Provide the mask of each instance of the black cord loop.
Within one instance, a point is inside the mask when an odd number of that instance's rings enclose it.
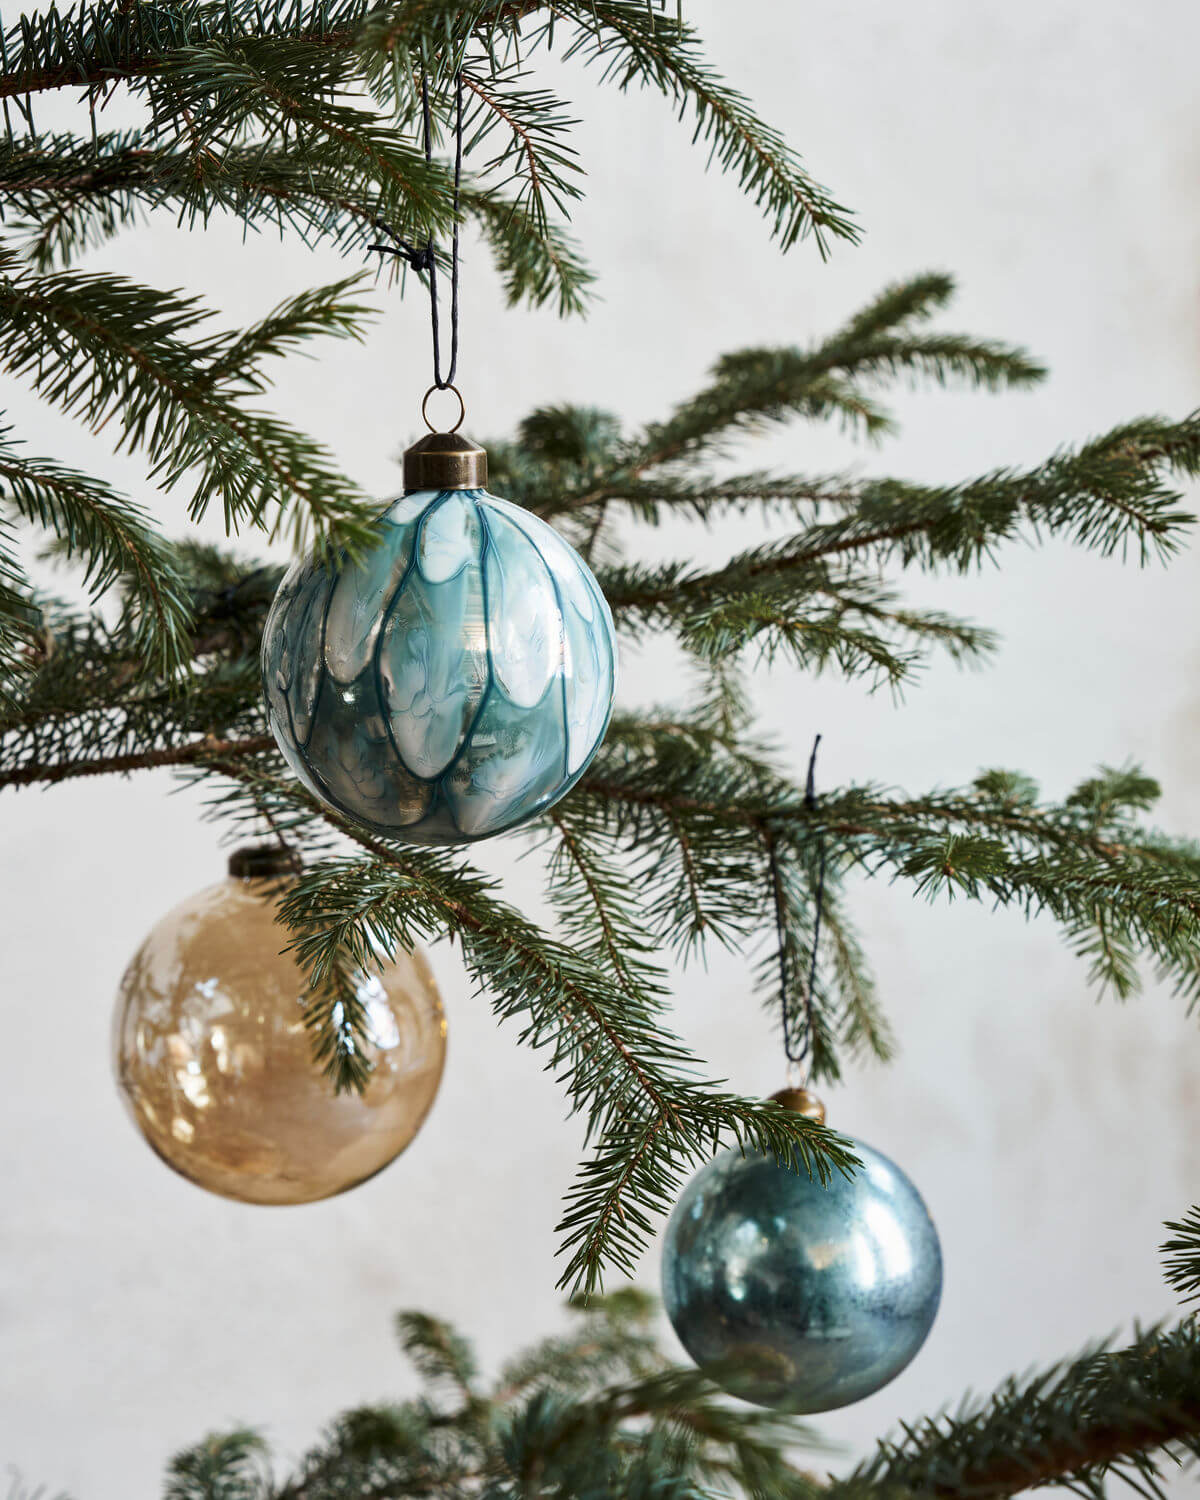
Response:
[[[815,991],[826,876],[826,851],[823,839],[819,846],[817,885],[815,893],[813,931],[809,968],[802,996],[804,1019],[801,1043],[798,1050],[792,1047],[794,1020],[789,1002],[790,978],[787,954],[784,907],[777,890],[776,921],[779,946],[781,1025],[785,1057],[790,1064],[801,1067],[810,1057],[813,1026],[813,998]],[[805,787],[805,808],[810,811],[816,808],[815,775],[817,756],[822,736],[817,733],[810,756]],[[769,845],[773,866],[775,857],[773,842]]]
[[[369,247],[372,251],[397,256],[419,273],[427,273],[430,299],[434,389],[444,390],[452,386],[457,372],[459,340],[459,218],[461,174],[463,151],[463,77],[460,69],[455,76],[456,103],[455,111],[454,220],[451,255],[451,343],[449,369],[442,377],[437,258],[432,235],[423,246],[413,245],[385,223],[379,222],[376,226],[389,236],[392,244],[374,244]],[[422,66],[420,79],[424,152],[427,163],[432,161],[432,121],[426,70]]]

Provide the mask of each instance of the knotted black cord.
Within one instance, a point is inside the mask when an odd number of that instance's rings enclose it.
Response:
[[[371,251],[398,256],[416,271],[427,273],[430,297],[434,387],[442,391],[454,383],[457,367],[459,336],[459,213],[461,173],[463,149],[463,81],[461,69],[455,75],[456,99],[454,190],[454,222],[451,258],[451,347],[449,370],[442,378],[438,299],[438,275],[435,249],[431,235],[422,248],[411,244],[385,223],[379,221],[376,226],[390,237],[392,244],[372,244]],[[422,67],[420,76],[424,153],[427,162],[432,162],[432,123],[426,69]]]
[[[813,998],[815,989],[826,874],[826,853],[824,839],[820,843],[811,954],[807,982],[803,990],[804,1024],[802,1043],[798,1051],[792,1050],[792,1019],[789,1003],[789,972],[782,900],[776,900],[776,920],[779,948],[781,1014],[784,1050],[787,1061],[798,1066],[804,1063],[810,1054],[813,1025]],[[808,767],[805,795],[805,808],[811,812],[816,808],[815,773],[818,750],[822,736],[816,734]],[[774,864],[774,843],[770,841],[771,858]],[[774,878],[778,887],[778,873]]]

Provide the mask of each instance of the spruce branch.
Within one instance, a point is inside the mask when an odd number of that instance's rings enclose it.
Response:
[[[854,506],[859,500],[858,484],[846,476],[785,476],[756,471],[719,480],[707,474],[665,468],[642,477],[625,474],[610,487],[596,485],[596,472],[591,473],[591,486],[578,495],[548,488],[544,493],[532,486],[536,475],[519,475],[516,483],[525,482],[528,507],[552,519],[557,526],[569,526],[576,515],[604,507],[621,506],[635,520],[657,526],[673,515],[708,522],[729,514],[743,515],[756,510],[769,520],[808,520],[812,509],[821,506]],[[620,454],[615,441],[604,456],[615,469],[620,467]]]
[[[229,337],[199,332],[209,315],[197,300],[140,287],[118,276],[65,272],[41,276],[20,269],[10,254],[0,259],[0,331],[0,361],[53,404],[99,430],[112,420],[118,428],[118,446],[144,452],[161,487],[168,490],[191,475],[193,517],[203,515],[213,495],[221,499],[227,530],[245,522],[262,527],[270,510],[301,505],[314,523],[351,543],[365,538],[365,513],[359,491],[333,469],[320,445],[275,419],[246,408],[229,385],[258,380],[251,366],[233,375],[222,363],[232,346]],[[355,328],[364,309],[343,303],[334,314],[324,302],[325,331],[341,335]]]
[[[12,99],[63,88],[92,89],[107,84],[137,82],[169,71],[180,55],[208,44],[274,38],[284,47],[316,47],[328,55],[352,54],[359,45],[399,54],[441,35],[448,40],[483,27],[508,6],[422,1],[372,14],[364,0],[334,0],[311,7],[280,0],[258,5],[252,0],[231,0],[222,4],[199,4],[177,11],[138,5],[110,10],[86,3],[26,12],[4,32],[0,97]]]
[[[261,1500],[267,1485],[266,1444],[260,1434],[248,1428],[224,1434],[213,1434],[198,1445],[174,1458],[168,1468],[163,1500]]]
[[[551,808],[546,816],[555,836],[548,866],[548,893],[556,911],[563,938],[598,967],[609,972],[620,987],[647,1008],[664,1003],[669,992],[664,971],[647,960],[654,948],[644,934],[643,916],[635,902],[625,872],[611,861],[605,848],[592,842],[584,808],[577,810],[569,803]]]
[[[14,529],[0,512],[0,713],[15,708],[20,687],[34,669],[38,651],[41,619],[30,582],[17,555]]]
[[[1145,778],[1124,769],[1091,779],[1061,805],[1013,801],[1008,777],[982,776],[973,788],[909,798],[869,787],[830,792],[809,808],[798,788],[773,774],[768,764],[705,753],[685,737],[642,732],[632,739],[617,721],[605,750],[582,780],[575,796],[598,799],[594,817],[607,819],[610,836],[618,846],[658,852],[677,847],[681,829],[693,848],[717,838],[728,863],[750,860],[768,837],[799,863],[810,858],[815,838],[824,838],[833,867],[896,875],[926,897],[957,894],[1052,915],[1075,943],[1101,919],[1112,941],[1149,955],[1190,1001],[1200,992],[1195,954],[1200,937],[1200,846],[1166,839],[1136,822],[1147,796]],[[1098,823],[1095,810],[1098,795],[1106,799],[1108,811]],[[1113,982],[1105,968],[1093,968],[1094,979]]]
[[[810,235],[824,259],[834,239],[856,242],[859,234],[847,211],[811,179],[781,137],[756,117],[744,97],[724,84],[703,59],[697,35],[685,23],[632,0],[557,0],[544,34],[548,39],[551,26],[574,18],[575,34],[562,55],[600,63],[603,79],[623,90],[635,84],[654,89],[670,98],[682,117],[690,107],[694,116],[694,140],[708,144],[710,160],[737,178],[739,187],[761,207],[783,249]]]
[[[790,1461],[789,1444],[821,1448],[810,1427],[772,1413],[728,1404],[703,1375],[671,1366],[657,1348],[649,1327],[654,1302],[634,1289],[572,1305],[576,1327],[515,1356],[491,1385],[478,1381],[470,1348],[455,1328],[425,1313],[403,1312],[397,1322],[403,1345],[416,1364],[424,1389],[415,1401],[355,1409],[339,1417],[288,1480],[272,1489],[272,1500],[342,1500],[350,1494],[381,1500],[414,1496],[524,1497],[547,1494],[584,1500],[620,1495],[623,1500],[699,1500],[716,1494],[769,1500],[814,1500],[817,1486]]]
[[[706,63],[693,32],[628,0],[611,0],[607,5],[451,4],[441,0],[370,8],[359,0],[334,0],[317,8],[232,0],[167,14],[140,4],[110,13],[86,3],[27,14],[0,34],[0,101],[17,100],[35,137],[30,100],[40,92],[74,86],[90,92],[119,85],[148,97],[159,136],[191,151],[200,174],[254,124],[262,145],[286,144],[298,131],[312,162],[337,167],[346,184],[392,193],[390,208],[430,227],[444,220],[449,199],[436,165],[424,176],[421,155],[381,127],[389,120],[411,129],[419,107],[413,81],[418,65],[430,70],[435,114],[444,113],[444,84],[461,68],[472,102],[470,131],[476,145],[499,128],[507,139],[484,169],[498,187],[509,174],[519,178],[516,218],[548,245],[548,206],[562,212],[579,192],[569,113],[545,89],[527,87],[521,58],[555,42],[555,28],[570,30],[564,53],[602,64],[604,81],[623,89],[635,82],[659,90],[683,111],[694,108],[697,140],[709,143],[711,160],[736,175],[740,188],[762,206],[784,248],[811,232],[824,254],[831,237],[856,237],[848,215],[810,179],[786,145]],[[335,101],[366,94],[379,114]]]
[[[664,422],[650,426],[634,450],[632,467],[638,473],[665,463],[718,451],[733,435],[800,416],[819,419],[840,418],[847,427],[873,437],[889,430],[892,420],[864,389],[863,384],[904,375],[945,384],[958,380],[990,389],[1021,388],[1039,382],[1046,370],[1021,349],[991,341],[953,334],[928,335],[913,326],[949,298],[953,283],[945,276],[924,274],[888,288],[873,304],[842,328],[810,348],[787,347],[741,350],[717,361],[709,386],[680,404]]]
[[[478,1371],[476,1358],[470,1343],[448,1323],[414,1310],[407,1310],[398,1314],[395,1321],[396,1334],[401,1347],[425,1382],[430,1385],[445,1384],[467,1404],[476,1400],[474,1384]]]
[[[337,1093],[361,1093],[366,1089],[373,1071],[374,1048],[367,1003],[372,985],[378,986],[378,979],[338,951],[330,956],[318,978],[314,978],[304,998],[303,1021],[313,1039],[313,1058]],[[217,762],[227,768],[228,760]]]
[[[575,1316],[575,1326],[565,1335],[552,1336],[509,1359],[502,1368],[489,1398],[498,1405],[507,1405],[536,1386],[570,1392],[588,1391],[602,1381],[639,1379],[666,1366],[652,1333],[651,1321],[658,1306],[653,1298],[631,1285],[612,1292],[573,1300],[570,1307]]]
[[[1169,1238],[1160,1246],[1166,1279],[1183,1301],[1192,1301],[1200,1297],[1200,1208],[1193,1206],[1180,1222],[1167,1222],[1164,1227],[1171,1232]]]
[[[480,167],[480,176],[498,178],[501,185],[515,178],[519,186],[512,209],[539,235],[548,232],[551,210],[565,216],[571,201],[583,195],[578,180],[580,169],[576,151],[568,144],[570,129],[577,123],[566,114],[560,102],[546,90],[521,89],[507,82],[503,73],[482,80],[466,69],[461,79],[474,104],[464,120],[468,152],[487,138],[495,124],[505,130],[508,143]]]
[[[854,1500],[879,1493],[933,1496],[940,1500],[994,1500],[1047,1486],[1059,1486],[1100,1499],[1109,1479],[1120,1478],[1137,1492],[1163,1500],[1165,1473],[1174,1470],[1180,1459],[1200,1457],[1200,1402],[1196,1394],[1200,1372],[1200,1335],[1190,1321],[1172,1330],[1148,1330],[1118,1352],[1089,1352],[1073,1362],[1025,1378],[1007,1381],[989,1400],[971,1404],[952,1416],[936,1416],[905,1428],[901,1440],[881,1442],[877,1454],[846,1479],[829,1486],[829,1500]]]
[[[844,911],[844,894],[826,880],[822,912],[823,956],[829,967],[843,1009],[836,1024],[846,1054],[855,1059],[863,1057],[887,1063],[895,1055],[895,1042],[891,1026],[881,1007],[866,955]]]
[[[235,42],[211,41],[174,58],[168,78],[151,92],[155,123],[147,138],[151,144],[189,145],[195,155],[220,152],[251,137],[269,149],[291,150],[338,182],[345,199],[375,198],[383,218],[403,232],[417,225],[432,235],[446,230],[453,221],[452,179],[442,163],[426,161],[416,142],[401,137],[372,110],[332,101],[330,94],[338,91],[338,75],[327,68],[333,60],[320,42],[282,47],[272,39],[248,38]],[[412,205],[420,204],[420,221],[413,218]]]
[[[121,586],[128,613],[131,652],[145,661],[150,672],[167,676],[191,660],[190,605],[169,549],[144,510],[123,498],[105,484],[86,475],[25,453],[9,428],[0,428],[0,503],[27,522],[51,531],[60,541],[59,555],[69,560],[79,558],[83,564],[83,580],[95,598],[117,583]]]
[[[204,373],[206,382],[211,386],[257,394],[264,393],[271,383],[263,361],[308,353],[310,339],[325,335],[360,341],[373,310],[365,305],[348,300],[362,289],[362,278],[354,275],[328,285],[310,288],[282,302],[262,319],[237,333],[225,335],[216,347]]]
[[[1193,1323],[1141,1332],[1124,1349],[1096,1349],[1046,1370],[1007,1380],[991,1396],[909,1424],[846,1477],[819,1479],[794,1462],[797,1448],[819,1454],[822,1445],[810,1427],[787,1415],[728,1401],[702,1373],[669,1364],[650,1335],[651,1300],[631,1290],[577,1307],[578,1326],[512,1357],[493,1384],[479,1381],[470,1345],[455,1328],[427,1314],[408,1311],[398,1317],[398,1333],[424,1384],[419,1398],[400,1404],[358,1408],[340,1416],[287,1481],[267,1489],[258,1442],[250,1432],[212,1439],[174,1461],[168,1482],[171,1500],[208,1496],[240,1500],[344,1500],[349,1494],[391,1500],[418,1495],[438,1497],[557,1495],[582,1500],[611,1496],[699,1500],[716,1495],[759,1500],[878,1500],[882,1497],[993,1500],[1052,1486],[1099,1498],[1112,1478],[1162,1500],[1165,1478],[1200,1449],[1200,1405],[1197,1401],[1198,1334]]]
[[[124,775],[136,770],[204,764],[208,760],[224,762],[236,757],[260,755],[275,748],[272,736],[259,736],[232,742],[208,737],[192,743],[156,750],[50,764],[27,764],[0,771],[0,788],[42,784],[49,785],[65,780],[98,775]]]
[[[141,650],[137,624],[126,610],[111,627],[101,616],[81,616],[50,601],[42,601],[35,655],[18,699],[0,710],[0,786],[51,783],[85,775],[128,772],[158,765],[185,765],[204,758],[215,742],[229,755],[258,753],[274,744],[266,732],[256,654],[261,627],[282,570],[251,567],[210,547],[183,544],[170,548],[170,574],[178,579],[188,621],[188,671],[159,673]]]
[[[737,1098],[703,1076],[664,1020],[668,986],[659,954],[674,950],[685,963],[722,942],[757,962],[757,992],[772,1012],[802,1017],[816,1075],[835,1078],[850,1056],[888,1054],[890,1036],[847,910],[853,875],[887,874],[920,895],[961,895],[1054,916],[1099,983],[1127,994],[1145,957],[1158,964],[1190,1003],[1200,999],[1200,850],[1156,833],[1145,821],[1158,787],[1134,767],[1101,770],[1060,803],[1044,802],[1026,776],[989,770],[966,788],[913,795],[874,786],[834,788],[811,804],[759,741],[736,655],[748,644],[804,664],[903,679],[933,646],[969,663],[991,647],[988,631],[908,604],[873,568],[971,569],[1013,537],[1064,534],[1104,552],[1132,545],[1143,558],[1172,551],[1188,521],[1167,481],[1200,464],[1197,422],[1135,421],[1022,474],[1004,471],[956,486],[911,486],[899,481],[750,475],[719,481],[683,454],[667,460],[595,408],[548,407],[530,415],[516,440],[493,450],[508,493],[541,504],[598,549],[597,568],[625,632],[671,631],[688,647],[698,690],[693,708],[618,713],[599,755],[571,793],[530,829],[545,849],[555,928],[547,932],[513,912],[470,865],[364,834],[282,772],[266,728],[255,653],[278,570],[253,568],[214,549],[179,547],[169,559],[186,584],[188,672],[148,674],[132,646],[132,626],[52,608],[43,612],[45,644],[15,706],[0,712],[0,786],[170,764],[204,794],[211,814],[236,830],[270,822],[316,862],[283,908],[313,990],[307,1012],[317,1055],[336,1087],[362,1087],[371,1061],[357,990],[385,952],[445,935],[459,943],[477,987],[559,1076],[588,1133],[590,1154],[567,1197],[561,1224],[565,1285],[594,1288],[604,1267],[630,1269],[680,1180],[725,1138],[819,1173],[848,1165],[835,1138],[799,1136],[774,1107]],[[621,563],[596,523],[621,506],[650,520],[681,513],[702,520],[750,505],[787,519],[790,534],[712,568]],[[302,296],[239,334],[168,328],[208,391],[231,400],[259,387],[263,360],[299,346],[345,303],[346,287]],[[842,377],[855,359],[878,380],[881,339],[906,340],[918,366],[929,344],[917,327],[949,290],[935,278],[892,289],[820,357]],[[826,904],[812,985],[807,983],[822,846]],[[203,311],[183,304],[163,316],[202,319]]]
[[[554,306],[560,316],[584,314],[591,302],[591,289],[595,279],[574,239],[551,220],[541,224],[520,212],[518,203],[494,189],[476,191],[467,186],[460,195],[464,212],[475,219],[489,243],[510,307],[527,300],[532,306]]]
[[[1003,470],[957,486],[923,487],[890,480],[863,481],[838,495],[837,515],[818,519],[791,536],[744,551],[717,568],[702,571],[682,561],[600,567],[597,572],[619,626],[635,636],[666,629],[675,632],[685,648],[709,661],[723,661],[753,642],[766,660],[784,654],[800,667],[818,670],[834,664],[845,676],[860,675],[896,686],[910,676],[930,645],[942,646],[963,663],[978,660],[995,646],[990,632],[941,614],[899,607],[895,593],[866,570],[885,566],[966,572],[993,558],[1000,545],[1018,538],[1061,534],[1104,555],[1132,552],[1141,564],[1171,556],[1194,520],[1165,481],[1169,467],[1186,476],[1195,464],[1200,424],[1193,416],[1178,424],[1155,419],[1129,424],[1021,474]]]
[[[0,188],[10,209],[10,227],[20,255],[39,273],[57,269],[156,212],[190,228],[204,227],[217,215],[233,217],[259,232],[294,233],[307,245],[327,244],[346,253],[367,252],[387,221],[390,204],[378,187],[362,183],[352,192],[337,164],[323,159],[300,159],[293,149],[272,149],[261,143],[225,147],[218,153],[148,143],[141,134],[121,132],[85,139],[63,133],[35,138],[0,139]],[[491,184],[484,188],[468,177],[460,194],[462,213],[481,227],[511,303],[554,304],[562,315],[580,313],[586,305],[593,277],[572,238],[557,223],[533,224],[516,201]]]
[[[1190,417],[1176,424],[1153,418],[1123,426],[1074,451],[1066,450],[1024,474],[1003,470],[957,486],[922,487],[887,479],[864,482],[838,518],[817,522],[791,538],[741,553],[720,569],[701,574],[679,563],[611,571],[604,576],[614,611],[635,620],[660,621],[667,611],[693,601],[726,599],[740,587],[747,591],[811,580],[837,591],[842,580],[827,571],[830,564],[852,558],[857,563],[968,571],[992,556],[996,546],[1016,536],[1023,525],[1032,536],[1060,534],[1105,556],[1131,548],[1140,562],[1171,556],[1195,518],[1180,508],[1178,495],[1164,486],[1163,475],[1171,467],[1189,477],[1200,446],[1200,418]]]
[[[561,1229],[570,1256],[561,1283],[585,1290],[596,1288],[604,1265],[630,1266],[653,1227],[646,1207],[662,1210],[671,1200],[683,1173],[706,1158],[726,1130],[743,1146],[772,1153],[786,1164],[823,1177],[854,1162],[840,1138],[767,1104],[746,1101],[687,1079],[695,1063],[662,1023],[661,1009],[649,995],[613,985],[586,957],[546,936],[490,895],[484,882],[443,858],[414,851],[393,854],[373,840],[374,861],[327,862],[310,870],[281,905],[282,919],[296,932],[295,950],[315,989],[324,983],[335,958],[368,972],[377,956],[447,932],[459,942],[466,965],[500,1020],[522,1018],[522,1042],[549,1053],[548,1068],[562,1080],[575,1110],[583,1112],[599,1146],[569,1198]]]

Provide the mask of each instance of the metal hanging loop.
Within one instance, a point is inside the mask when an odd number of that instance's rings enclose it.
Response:
[[[458,387],[448,381],[440,385],[436,384],[430,386],[424,396],[421,407],[421,415],[426,426],[431,433],[444,432],[450,434],[456,433],[461,426],[465,416],[465,401]],[[429,419],[427,413],[427,407],[430,397],[436,392],[442,390],[450,392],[457,398],[460,409],[458,418],[450,428],[438,428]]]

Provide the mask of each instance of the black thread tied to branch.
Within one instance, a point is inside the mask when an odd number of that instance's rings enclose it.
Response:
[[[455,151],[453,203],[454,217],[451,256],[451,344],[449,368],[443,377],[441,366],[441,355],[437,255],[431,235],[422,247],[414,245],[385,223],[379,223],[378,227],[389,236],[390,244],[375,243],[369,247],[373,251],[403,259],[415,272],[427,274],[430,299],[434,388],[444,390],[451,386],[457,373],[459,338],[459,222],[461,174],[463,151],[463,83],[461,70],[455,74]],[[427,163],[432,161],[432,123],[427,74],[422,67],[420,79],[424,152]]]
[[[826,851],[824,841],[820,841],[818,848],[818,868],[814,904],[813,930],[808,972],[800,992],[803,1015],[799,1029],[800,1039],[798,1047],[793,1045],[793,1037],[798,1028],[791,1004],[791,973],[786,927],[786,908],[773,839],[768,830],[768,849],[775,892],[775,916],[778,941],[781,1020],[783,1047],[787,1061],[798,1068],[803,1066],[810,1057],[814,1022],[813,1001],[815,991],[826,876]],[[805,807],[811,811],[816,807],[815,774],[818,751],[822,736],[817,733],[810,756],[805,787]]]

